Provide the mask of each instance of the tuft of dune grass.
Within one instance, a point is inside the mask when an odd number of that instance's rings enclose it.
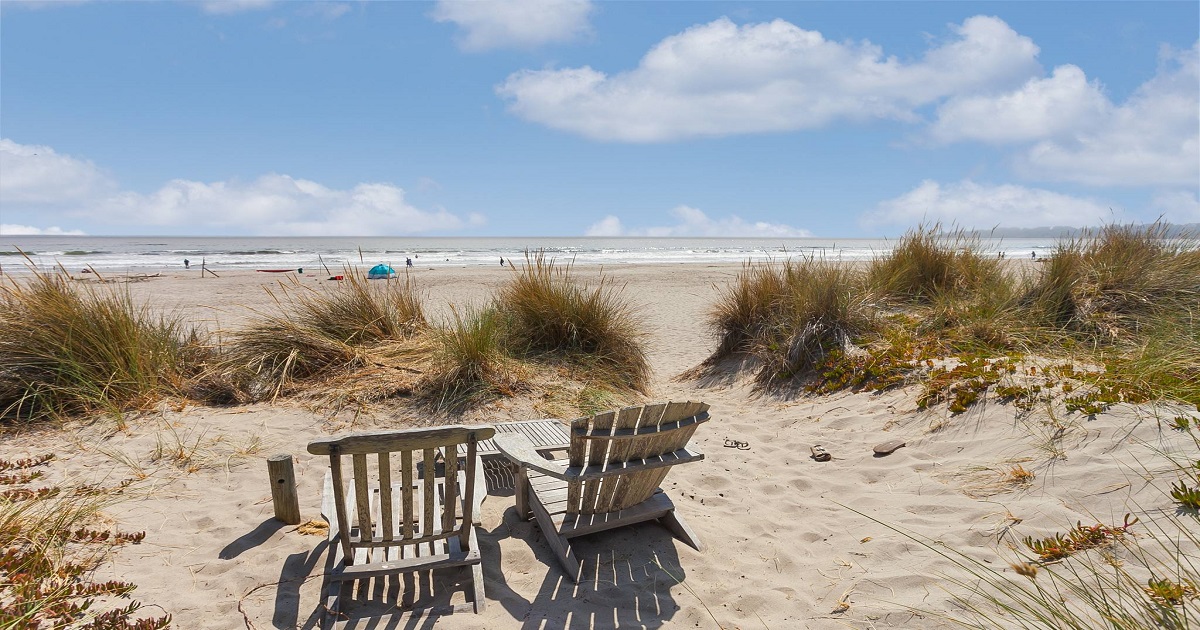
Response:
[[[426,396],[437,409],[457,410],[486,399],[504,390],[509,382],[509,359],[503,347],[504,330],[500,315],[494,308],[468,309],[462,313],[452,307],[452,320],[434,331],[434,348],[432,373],[425,383]]]
[[[649,384],[650,371],[643,345],[642,323],[634,307],[623,299],[619,290],[609,278],[602,276],[595,286],[588,286],[576,280],[569,265],[559,266],[539,252],[526,255],[526,261],[498,294],[494,309],[503,317],[505,344],[509,351],[518,356],[556,359],[584,369],[594,380],[616,388],[644,392]]]
[[[1169,238],[1164,225],[1157,223],[1146,227],[1110,225],[1093,234],[1060,243],[1049,261],[1044,263],[1022,300],[1023,308],[1043,327],[1067,331],[1095,344],[1129,339],[1166,320],[1178,321],[1191,320],[1200,309],[1200,251],[1193,236]]]
[[[65,274],[35,271],[25,283],[14,280],[0,287],[0,415],[28,420],[99,411],[118,412],[147,408],[150,404],[182,391],[185,376],[203,359],[204,352],[196,332],[186,329],[177,317],[155,315],[147,305],[135,303],[126,289],[72,285]]]
[[[874,312],[863,291],[861,274],[850,266],[809,257],[803,257],[778,264],[746,265],[732,284],[721,292],[709,316],[708,324],[720,340],[718,347],[706,363],[713,365],[732,354],[743,353],[756,359],[757,379],[763,385],[782,382],[812,370],[832,352],[845,350],[853,338],[869,330],[873,324]]]
[[[344,282],[320,289],[312,289],[296,283],[281,286],[278,293],[271,292],[281,312],[262,315],[248,326],[229,334],[218,368],[209,376],[212,381],[226,381],[250,400],[277,396],[298,381],[336,376],[362,367],[369,362],[369,349],[385,342],[403,341],[425,330],[428,326],[422,309],[420,296],[408,278],[401,280],[369,281],[359,272],[347,269]]]
[[[979,238],[960,229],[945,233],[939,223],[915,227],[901,237],[892,251],[873,260],[868,267],[866,283],[880,298],[903,303],[928,303],[947,295],[957,296],[970,293],[983,293],[1005,282],[1001,261],[980,251]]]

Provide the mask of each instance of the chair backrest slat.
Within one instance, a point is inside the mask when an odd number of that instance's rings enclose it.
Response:
[[[404,450],[401,454],[401,474],[402,486],[401,490],[402,512],[401,535],[402,539],[407,540],[414,538],[413,524],[415,519],[413,512],[413,462],[412,451]]]
[[[379,493],[380,510],[381,536],[384,541],[390,541],[394,539],[395,523],[393,516],[393,499],[390,458],[388,452],[380,452],[378,456],[378,466],[380,482]]]
[[[586,455],[587,440],[571,437],[568,449],[568,461],[570,466],[583,466]],[[582,484],[578,482],[568,482],[568,488],[567,507],[568,513],[574,513],[578,511],[581,496]],[[571,433],[573,437],[580,431],[587,432],[591,418],[583,417],[571,421]]]
[[[345,487],[341,459],[338,449],[334,448],[329,451],[331,479],[333,485],[335,509],[339,535],[344,557],[353,558],[353,550],[350,544],[350,528],[348,516],[345,507]]]
[[[457,503],[458,469],[457,444],[444,449],[444,495],[442,519],[442,531],[449,531],[454,528],[456,512],[455,507]]]
[[[367,476],[366,456],[362,454],[353,454],[352,459],[354,481],[359,533],[364,538],[368,538],[374,535],[372,528],[370,505],[371,493],[369,489],[369,480]]]
[[[424,448],[423,453],[423,468],[424,474],[423,493],[423,516],[421,528],[421,535],[426,536],[434,533],[438,527],[434,520],[434,507],[436,478],[435,474],[436,468],[436,448]]]
[[[477,454],[477,442],[469,441],[467,445],[467,454],[466,487],[463,496],[469,499],[463,502],[463,523],[474,523],[474,498],[476,489],[475,482],[475,470],[473,464],[476,460]],[[465,528],[460,531],[460,548],[469,549],[469,531]]]

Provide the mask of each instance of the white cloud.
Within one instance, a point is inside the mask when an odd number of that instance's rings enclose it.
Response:
[[[997,143],[1024,142],[1056,137],[1079,128],[1094,127],[1109,116],[1112,108],[1097,81],[1089,82],[1081,69],[1073,65],[1056,67],[1051,77],[1031,79],[1015,91],[998,95],[975,95],[952,98],[937,109],[937,119],[929,129],[931,136],[941,142],[969,140]]]
[[[1123,104],[1111,103],[1098,81],[1088,81],[1082,70],[1072,65],[1059,66],[1049,78],[1034,78],[1013,92],[953,98],[941,106],[929,131],[932,138],[944,142],[972,140],[1001,144],[1016,143],[1026,144],[1016,158],[1016,170],[1029,179],[1076,182],[1096,186],[1197,185],[1200,181],[1200,41],[1188,51],[1163,50],[1157,75],[1139,87]]]
[[[41,203],[58,203],[90,199],[114,189],[114,185],[91,161],[57,153],[51,147],[36,145],[23,145],[6,138],[0,138],[0,203],[8,204]]]
[[[590,30],[588,19],[594,7],[589,0],[491,0],[485,1],[439,0],[430,15],[437,22],[454,22],[462,31],[457,43],[464,50],[474,52],[507,47],[525,48],[550,43],[567,42],[588,34]]]
[[[44,228],[39,228],[32,226],[13,224],[0,224],[0,235],[83,235],[84,232],[77,230],[65,230],[59,227],[55,226]]]
[[[363,183],[347,190],[332,189],[312,181],[271,173],[249,183],[239,181],[207,183],[174,179],[150,195],[126,192],[105,201],[100,207],[110,221],[125,224],[164,226],[200,226],[227,231],[268,235],[405,235],[454,230],[484,223],[482,216],[474,215],[465,220],[444,210],[422,210],[409,204],[402,189],[387,183]]]
[[[1032,178],[1077,182],[1092,185],[1174,185],[1195,186],[1200,183],[1200,41],[1188,51],[1164,51],[1157,75],[1138,88],[1128,100],[1094,125],[1081,127],[1071,138],[1064,140],[1048,139],[1036,144],[1018,162],[1019,171]]]
[[[1113,213],[1108,206],[1094,201],[1041,189],[1008,184],[991,186],[978,184],[969,180],[945,186],[927,179],[914,189],[898,197],[880,203],[875,210],[863,217],[862,223],[867,226],[887,225],[910,226],[926,221],[938,221],[963,227],[984,229],[995,227],[1090,226],[1114,221]]]
[[[107,229],[145,232],[147,228],[176,228],[205,232],[274,235],[404,235],[451,231],[485,224],[482,215],[459,216],[442,209],[420,209],[407,202],[404,190],[389,183],[360,183],[348,189],[330,188],[313,181],[277,174],[264,175],[252,181],[202,182],[176,179],[148,194],[120,190],[92,162],[55,152],[51,147],[21,144],[0,138],[0,214],[11,222],[4,225],[3,233],[75,233],[57,228],[38,229],[29,223],[66,222],[101,224]]]
[[[206,13],[217,15],[227,15],[245,12],[261,10],[269,8],[274,4],[274,0],[208,0],[200,2],[201,10]]]
[[[776,224],[765,222],[748,222],[736,215],[721,219],[712,219],[699,209],[681,205],[671,210],[670,214],[678,221],[675,225],[668,226],[627,229],[618,217],[609,215],[588,228],[585,235],[595,237],[632,236],[665,237],[804,237],[812,236],[809,231],[782,224]]]
[[[681,138],[817,128],[836,120],[887,119],[916,120],[913,109],[951,95],[1013,88],[1042,71],[1036,60],[1038,47],[996,17],[976,16],[951,27],[954,36],[947,42],[931,47],[919,61],[902,62],[869,42],[835,42],[783,20],[739,26],[727,18],[690,28],[657,43],[634,69],[610,76],[590,67],[520,71],[509,76],[496,92],[509,102],[509,111],[524,119],[596,139],[641,142],[665,141]]]
[[[619,218],[613,215],[607,215],[601,220],[593,224],[585,231],[585,235],[591,237],[615,237],[624,235],[624,228]]]

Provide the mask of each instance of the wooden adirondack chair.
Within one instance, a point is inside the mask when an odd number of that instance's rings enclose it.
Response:
[[[340,594],[354,580],[466,565],[471,566],[473,602],[453,606],[448,612],[482,611],[485,606],[481,561],[473,525],[484,489],[477,475],[476,444],[495,435],[491,426],[451,426],[445,427],[357,433],[310,442],[308,452],[330,457],[321,509],[329,525],[330,554],[334,554],[325,614],[337,615]],[[348,484],[343,469],[343,456],[350,456],[352,469]],[[466,444],[465,464],[461,466],[456,451],[459,444]]]
[[[624,408],[574,420],[571,424],[571,439],[567,464],[539,457],[526,437],[519,434],[498,434],[494,440],[499,450],[519,466],[515,493],[518,513],[526,521],[532,513],[570,579],[577,582],[580,563],[571,549],[570,538],[653,519],[657,519],[680,540],[698,550],[703,548],[697,537],[677,515],[673,502],[658,487],[673,465],[701,460],[705,456],[687,443],[698,426],[709,419],[708,406],[698,402],[670,402]]]

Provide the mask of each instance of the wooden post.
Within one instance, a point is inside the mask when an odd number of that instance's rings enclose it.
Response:
[[[270,456],[267,462],[270,479],[275,518],[287,524],[297,524],[301,522],[292,456],[285,454]]]
[[[203,279],[205,273],[211,274],[214,277],[220,277],[216,273],[209,269],[207,269],[206,263],[206,259],[202,258],[201,273]]]

